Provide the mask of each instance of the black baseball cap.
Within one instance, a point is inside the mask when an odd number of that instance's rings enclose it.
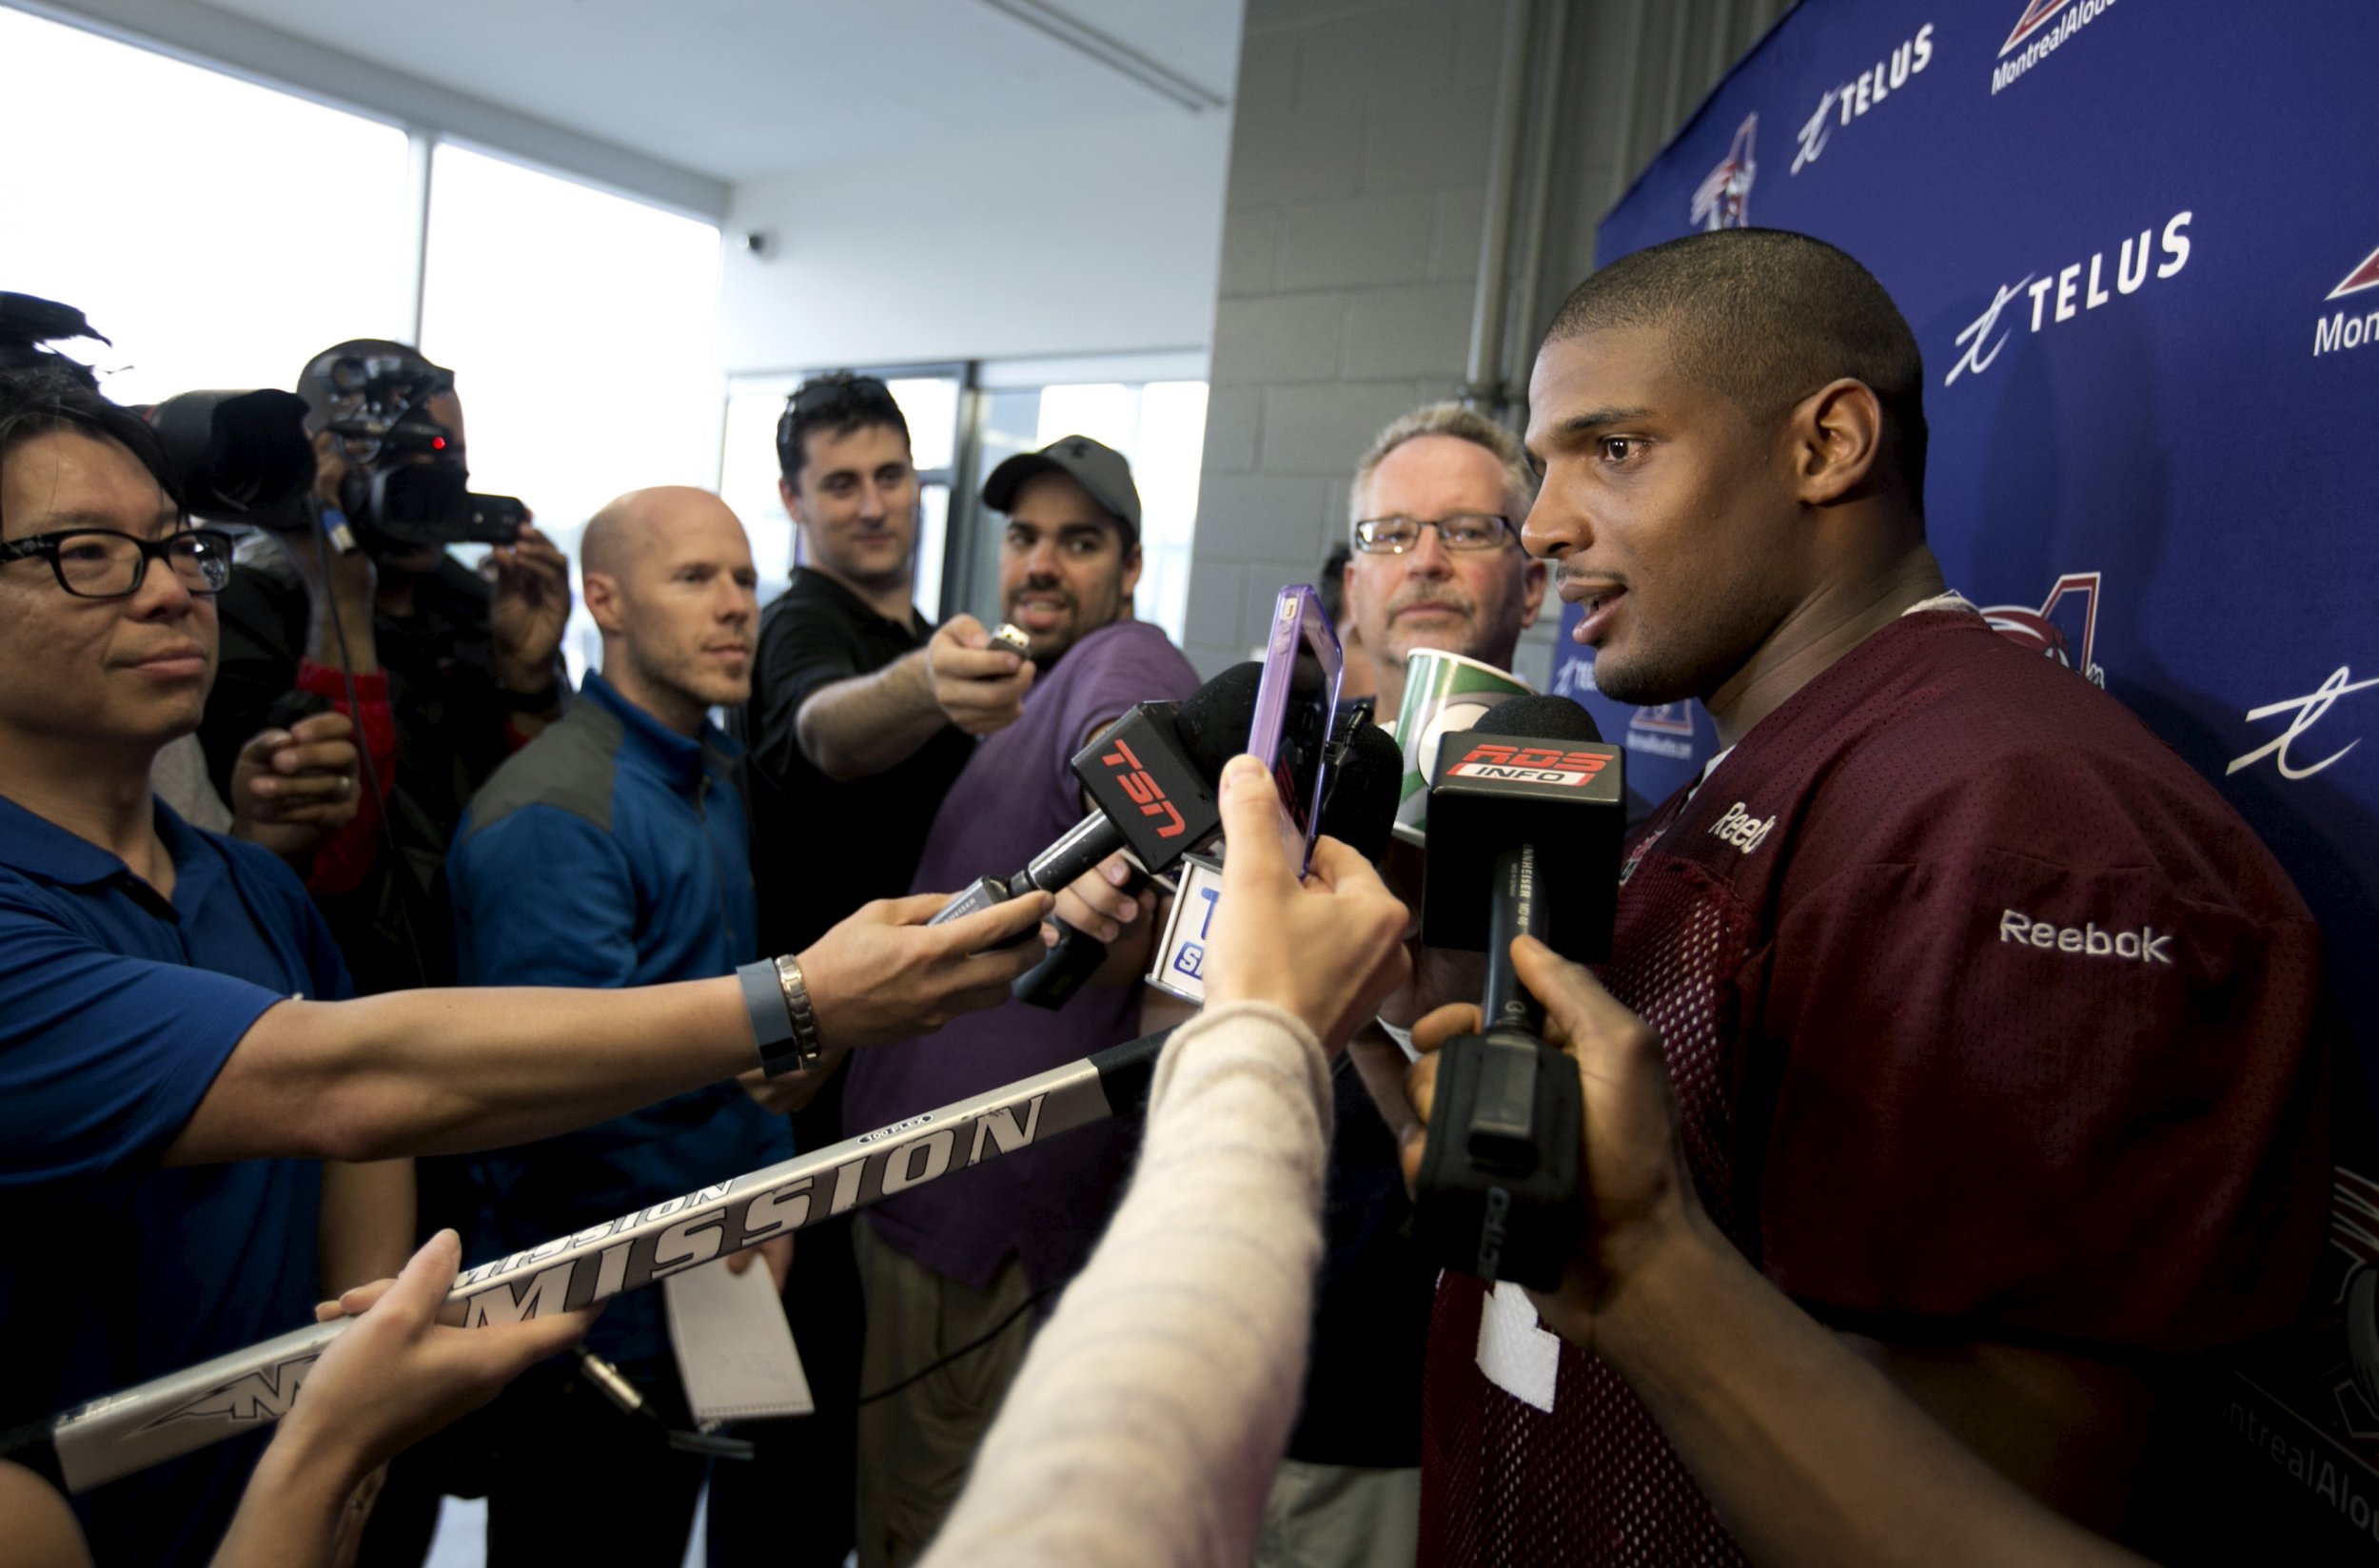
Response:
[[[1091,438],[1075,435],[1064,437],[1036,452],[1016,454],[999,464],[987,480],[980,496],[984,504],[995,512],[1008,513],[1017,493],[1029,480],[1046,473],[1057,472],[1075,480],[1103,507],[1119,520],[1128,543],[1137,543],[1141,528],[1141,502],[1128,461],[1120,453]]]

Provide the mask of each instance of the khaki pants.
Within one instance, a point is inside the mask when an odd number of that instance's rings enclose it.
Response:
[[[1417,1554],[1420,1476],[1418,1468],[1364,1468],[1326,1465],[1284,1459],[1268,1497],[1255,1561],[1256,1568],[1412,1568]]]
[[[984,1335],[1013,1313],[1016,1317],[986,1343],[858,1411],[857,1553],[860,1568],[905,1568],[923,1554],[962,1491],[974,1453],[1025,1357],[1033,1329],[1033,1315],[1022,1309],[1031,1292],[1021,1265],[1012,1259],[981,1292],[928,1269],[876,1238],[863,1217],[855,1233],[866,1303],[867,1331],[860,1383],[863,1395],[890,1388]]]

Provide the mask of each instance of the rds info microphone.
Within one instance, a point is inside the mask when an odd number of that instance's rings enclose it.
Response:
[[[1118,850],[1129,850],[1148,873],[1158,874],[1186,852],[1210,839],[1221,824],[1215,788],[1222,767],[1239,749],[1253,714],[1260,666],[1250,661],[1228,669],[1182,702],[1150,702],[1136,705],[1072,758],[1071,765],[1095,808],[1020,871],[1005,878],[984,876],[954,896],[928,923],[940,924],[1036,891],[1056,891],[1079,877]]]
[[[1415,1233],[1425,1252],[1456,1270],[1546,1289],[1557,1285],[1578,1236],[1578,1172],[1583,1112],[1575,1067],[1540,1038],[1544,1010],[1518,980],[1508,950],[1515,937],[1530,934],[1570,958],[1590,962],[1607,956],[1624,813],[1623,765],[1620,750],[1602,744],[1591,715],[1568,698],[1522,696],[1492,708],[1471,731],[1445,739],[1429,801],[1421,940],[1432,946],[1486,951],[1487,969],[1480,1033],[1454,1038],[1440,1049],[1435,1105],[1417,1185]]]

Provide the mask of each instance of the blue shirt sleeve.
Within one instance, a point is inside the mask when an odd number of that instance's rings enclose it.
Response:
[[[526,805],[460,841],[448,858],[460,979],[467,985],[619,988],[630,984],[636,970],[639,899],[627,861],[610,836],[584,818],[554,806]]]
[[[193,1113],[234,1047],[264,1011],[285,998],[274,991],[230,975],[111,952],[65,922],[22,882],[0,877],[0,1188],[66,1181],[98,1181],[152,1166]]]

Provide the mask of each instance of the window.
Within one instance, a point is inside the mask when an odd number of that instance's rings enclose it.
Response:
[[[587,517],[624,490],[671,482],[709,485],[717,477],[718,389],[716,348],[717,228],[449,143],[434,149],[426,241],[418,233],[409,139],[404,129],[1,7],[0,54],[11,68],[0,112],[0,203],[43,220],[0,229],[0,287],[72,304],[114,343],[64,345],[102,371],[110,397],[141,403],[196,388],[289,386],[313,354],[347,338],[413,338],[412,281],[422,246],[421,347],[459,376],[474,489],[520,496],[573,559]],[[595,657],[594,630],[580,609],[564,645],[575,676]]]
[[[709,487],[718,476],[719,386],[716,346],[718,228],[451,144],[440,145],[433,167],[423,320],[423,352],[456,372],[473,489],[519,496],[535,513],[537,525],[576,560],[585,522],[603,503],[631,489],[675,483]],[[580,593],[565,648],[574,676],[600,660],[600,642]]]
[[[407,137],[402,129],[1,7],[0,55],[10,66],[0,108],[0,205],[39,220],[0,225],[0,287],[74,304],[114,346],[86,341],[62,346],[105,373],[108,393],[122,402],[147,402],[194,388],[288,386],[318,350],[351,337],[403,335],[407,328],[413,245]]]

